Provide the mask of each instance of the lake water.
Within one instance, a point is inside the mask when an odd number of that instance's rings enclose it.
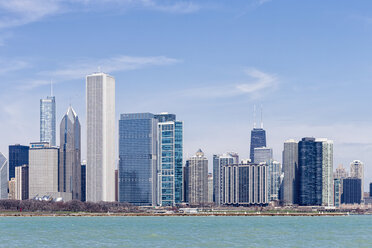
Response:
[[[320,217],[214,217],[209,217],[0,217],[0,247],[367,247],[372,248],[372,216]]]

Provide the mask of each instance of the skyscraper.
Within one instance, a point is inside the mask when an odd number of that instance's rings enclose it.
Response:
[[[298,144],[295,140],[291,139],[292,140],[288,140],[284,143],[283,158],[283,169],[284,177],[281,189],[282,191],[281,195],[283,203],[287,205],[297,204],[298,186]]]
[[[72,199],[81,200],[81,128],[78,116],[77,115],[71,106],[70,106],[67,111],[62,120],[60,126],[60,146],[59,169],[59,192],[65,192],[72,193]]]
[[[361,179],[361,200],[363,199],[364,189],[364,166],[363,162],[362,162],[358,160],[354,160],[350,165],[350,177],[353,178],[357,178]]]
[[[266,147],[266,133],[264,129],[262,128],[253,128],[252,132],[251,130],[251,134],[250,153],[250,158],[252,163],[254,160],[254,152],[255,148],[264,147]]]
[[[214,174],[210,173],[208,175],[208,201],[209,203],[213,203],[213,175]]]
[[[24,146],[17,144],[15,145],[10,145],[9,148],[9,180],[14,177],[15,177],[15,167],[24,165],[28,165],[29,161],[29,146]]]
[[[270,161],[270,163],[268,165],[268,191],[268,195],[269,201],[275,201],[279,200],[279,195],[280,183],[281,179],[280,178],[282,169],[281,166],[280,162],[274,161]]]
[[[86,82],[87,124],[87,186],[86,191],[87,201],[97,202],[102,201],[115,201],[115,182],[114,178],[115,168],[115,79],[110,75],[103,73],[94,73],[86,77]]]
[[[222,194],[223,190],[223,185],[224,185],[222,171],[223,166],[228,165],[237,164],[235,158],[228,153],[221,155],[213,155],[213,201],[216,205],[220,205],[223,204]]]
[[[259,164],[260,163],[265,163],[270,164],[270,163],[273,159],[273,152],[272,148],[264,147],[258,147],[254,149],[254,158],[252,162],[253,163]]]
[[[83,163],[81,165],[81,201],[85,202],[86,200],[86,163],[84,160]]]
[[[29,199],[29,167],[28,165],[25,165],[21,166],[17,166],[15,169],[15,179],[16,183],[15,190],[15,199],[20,200],[25,200]]]
[[[334,199],[333,174],[333,141],[329,140],[322,138],[324,139],[316,139],[317,142],[321,142],[322,144],[322,205],[325,206],[333,206]]]
[[[190,158],[186,161],[184,179],[184,184],[185,202],[192,204],[203,204],[208,202],[208,161],[201,149],[199,149],[194,156]]]
[[[0,199],[7,199],[8,197],[8,177],[9,179],[8,172],[8,162],[4,155],[0,152]]]
[[[174,206],[174,205],[182,202],[183,198],[183,145],[183,123],[176,120],[176,116],[174,114],[162,113],[154,116],[158,121],[158,133],[157,131],[158,139],[158,169],[157,167],[158,177],[157,179],[158,183],[157,187],[158,195],[157,203],[163,206]]]
[[[37,196],[42,197],[45,195],[52,195],[58,193],[58,167],[59,149],[56,147],[50,146],[49,142],[41,142],[39,143],[31,143],[29,153],[29,198],[31,199]]]
[[[361,179],[359,178],[344,178],[346,179],[342,179],[342,184],[343,188],[342,192],[341,201],[342,204],[360,204],[361,202]]]
[[[336,169],[335,173],[334,174],[334,178],[342,179],[343,178],[347,178],[348,176],[348,174],[346,170],[341,163]]]
[[[322,152],[322,142],[316,142],[314,138],[303,138],[298,145],[298,152],[299,174],[299,178],[298,203],[301,205],[322,205],[322,163],[323,159]]]
[[[150,113],[135,113],[131,114],[122,114],[119,123],[119,169],[118,173],[119,187],[119,202],[127,202],[136,205],[157,205],[157,199],[156,191],[157,181],[157,130],[158,120],[154,118],[154,115]],[[163,151],[167,151],[173,152],[174,148],[164,144]]]
[[[55,97],[53,96],[49,96],[45,99],[41,99],[40,102],[40,142],[49,142],[52,146],[56,146],[56,104]]]

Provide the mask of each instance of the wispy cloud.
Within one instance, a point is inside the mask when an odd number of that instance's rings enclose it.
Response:
[[[239,95],[248,95],[252,98],[260,98],[265,93],[272,90],[275,90],[279,82],[278,78],[274,75],[266,73],[255,68],[248,68],[243,71],[251,80],[247,82],[242,83],[228,84],[223,86],[213,87],[206,87],[190,89],[183,92],[185,96],[199,97],[216,98],[222,98],[231,97]]]
[[[10,59],[8,60],[0,59],[0,75],[5,74],[11,72],[22,70],[31,66],[29,62],[25,60],[17,59]]]
[[[82,6],[91,7],[90,9],[97,11],[97,6],[104,6],[104,9],[111,8],[113,9],[122,8],[128,9],[134,7],[138,7],[151,10],[172,13],[186,14],[195,12],[200,9],[200,5],[189,1],[171,1],[149,0],[0,0],[0,13],[3,15],[0,18],[0,29],[15,27],[39,21],[47,17],[63,13],[74,10],[80,10]]]
[[[260,5],[264,4],[273,0],[259,0],[258,3]]]
[[[85,77],[86,75],[99,70],[109,73],[121,71],[127,71],[140,69],[151,66],[162,66],[174,64],[180,62],[180,60],[163,56],[147,57],[121,56],[110,57],[112,58],[98,59],[88,59],[80,60],[67,66],[63,64],[61,69],[52,70],[39,72],[38,75],[41,79],[30,81],[26,84],[23,85],[19,88],[26,90],[45,85],[50,83],[49,79],[53,79],[54,83],[76,79],[80,79]]]

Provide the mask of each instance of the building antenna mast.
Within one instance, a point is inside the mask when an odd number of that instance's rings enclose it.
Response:
[[[263,130],[263,107],[261,103],[261,127]]]
[[[254,103],[254,114],[253,112],[254,126],[252,127],[256,128],[256,106]]]

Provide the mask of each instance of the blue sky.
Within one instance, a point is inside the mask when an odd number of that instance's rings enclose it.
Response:
[[[0,151],[7,155],[7,145],[15,143],[27,144],[39,140],[39,99],[48,95],[50,91],[49,82],[53,79],[57,105],[57,119],[59,123],[70,102],[80,117],[85,131],[85,75],[100,69],[116,77],[116,113],[137,112],[173,112],[185,123],[184,146],[185,158],[190,156],[200,147],[210,159],[212,154],[228,151],[237,151],[243,159],[249,156],[250,129],[253,125],[253,104],[264,105],[264,124],[267,131],[268,144],[274,149],[275,158],[280,161],[284,141],[290,138],[299,139],[306,136],[325,137],[334,140],[334,166],[341,164],[348,168],[351,161],[357,158],[365,163],[365,187],[372,179],[372,118],[370,105],[372,69],[372,2],[368,0],[349,1],[345,0],[314,1],[282,0],[236,0],[232,1],[202,0],[197,1],[123,0],[0,0]]]

